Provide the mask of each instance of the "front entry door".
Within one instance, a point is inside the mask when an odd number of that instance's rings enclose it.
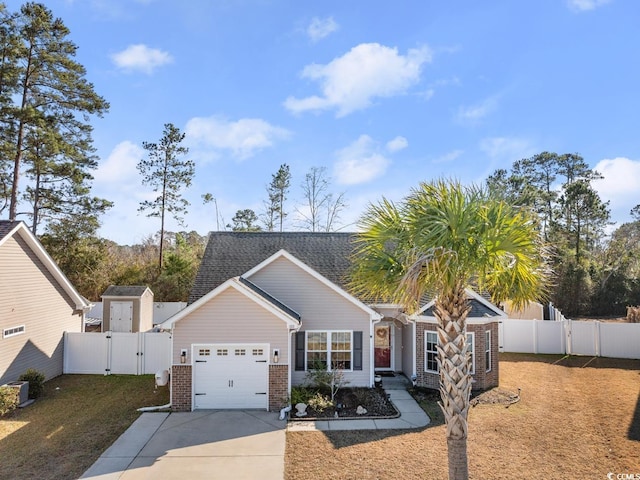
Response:
[[[374,338],[375,358],[375,369],[391,369],[391,325],[376,325]]]

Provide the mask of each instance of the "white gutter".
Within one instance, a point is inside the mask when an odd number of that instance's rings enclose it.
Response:
[[[373,341],[375,330],[375,325],[380,322],[384,318],[382,314],[377,313],[369,318],[371,319],[370,326],[369,349],[370,351],[369,355],[370,369],[370,387],[373,387],[375,383],[374,377],[375,375],[375,358],[374,341]]]
[[[287,392],[290,400],[291,391],[292,387],[292,369],[295,364],[295,358],[292,360],[291,352],[292,348],[292,335],[300,330],[302,326],[302,322],[300,320],[297,327],[291,328],[289,330],[288,353],[288,388]],[[284,413],[290,411],[291,407],[290,401],[289,400],[288,410],[282,409],[281,412],[281,419],[284,419]]]

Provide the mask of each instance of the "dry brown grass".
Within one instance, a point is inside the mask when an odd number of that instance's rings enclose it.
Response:
[[[503,479],[524,478],[547,479],[607,479],[607,473],[640,473],[640,361],[595,358],[504,354],[500,358],[501,387],[513,391],[521,388],[521,401],[507,408],[495,405],[481,405],[470,410],[468,447],[470,474],[472,479]],[[416,431],[293,432],[287,433],[286,480],[323,479],[447,479],[445,425],[440,425]]]
[[[154,376],[129,376],[65,375],[46,382],[44,395],[30,406],[13,412],[0,418],[0,478],[23,479],[74,479],[79,477],[100,455],[114,441],[118,438],[139,415],[136,409],[143,406],[168,404],[168,390],[165,386],[154,393]]]

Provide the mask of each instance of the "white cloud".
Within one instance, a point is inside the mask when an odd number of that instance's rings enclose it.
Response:
[[[336,153],[337,161],[334,166],[335,177],[338,183],[348,185],[360,184],[368,182],[384,174],[391,161],[379,152],[379,147],[375,141],[367,135],[361,135],[358,139],[348,146]]]
[[[136,177],[137,173],[137,163],[144,157],[145,153],[143,149],[137,145],[127,140],[116,145],[104,162],[100,164],[94,176],[97,183],[119,183]]]
[[[623,157],[619,157],[611,159],[603,159],[595,165],[594,169],[603,175],[603,179],[594,181],[593,185],[603,199],[611,201],[612,216],[614,220],[628,221],[631,208],[640,203],[640,160],[633,160]]]
[[[140,71],[150,75],[156,68],[173,62],[173,57],[167,52],[157,49],[151,48],[143,44],[129,45],[125,50],[111,55],[111,59],[117,67],[127,71]]]
[[[535,149],[528,140],[518,138],[498,137],[484,138],[480,143],[480,150],[486,153],[489,158],[497,161],[508,162],[509,166],[513,162],[520,159],[529,157],[535,153]]]
[[[408,142],[406,138],[402,136],[398,136],[386,143],[386,148],[389,152],[394,153],[398,151],[402,150],[408,147]]]
[[[495,97],[491,97],[477,104],[466,107],[460,107],[458,110],[457,117],[458,121],[465,122],[475,122],[485,117],[497,109],[497,100]]]
[[[439,163],[448,163],[453,161],[459,157],[464,153],[464,151],[459,149],[457,149],[450,152],[448,152],[432,160],[432,163],[436,164]]]
[[[339,26],[332,17],[321,19],[317,17],[314,17],[311,22],[306,31],[307,34],[312,41],[316,42],[326,37],[332,33],[339,29]]]
[[[221,117],[213,116],[208,118],[196,117],[189,120],[185,128],[186,136],[190,143],[220,150],[230,150],[234,156],[242,160],[251,157],[258,151],[272,146],[278,141],[288,139],[292,133],[281,127],[272,125],[261,119],[246,118],[235,121],[229,121]]]
[[[612,0],[567,0],[567,3],[570,9],[576,11],[586,11],[593,10],[606,4]]]
[[[342,56],[334,59],[326,65],[318,64],[307,65],[302,72],[302,77],[319,82],[322,96],[315,95],[300,99],[288,96],[283,105],[293,113],[337,109],[337,116],[341,117],[353,112],[370,106],[374,98],[383,98],[403,94],[412,86],[419,82],[422,66],[431,60],[432,56],[429,48],[411,49],[404,56],[399,54],[397,49],[384,46],[377,43],[368,43],[358,45]]]

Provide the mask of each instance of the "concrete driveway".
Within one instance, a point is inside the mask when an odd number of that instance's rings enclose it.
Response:
[[[117,479],[129,480],[136,479],[247,479],[282,480],[284,476],[284,459],[286,422],[278,420],[277,413],[258,411],[236,411],[204,410],[187,413],[145,413],[109,448],[81,478],[106,480]]]

